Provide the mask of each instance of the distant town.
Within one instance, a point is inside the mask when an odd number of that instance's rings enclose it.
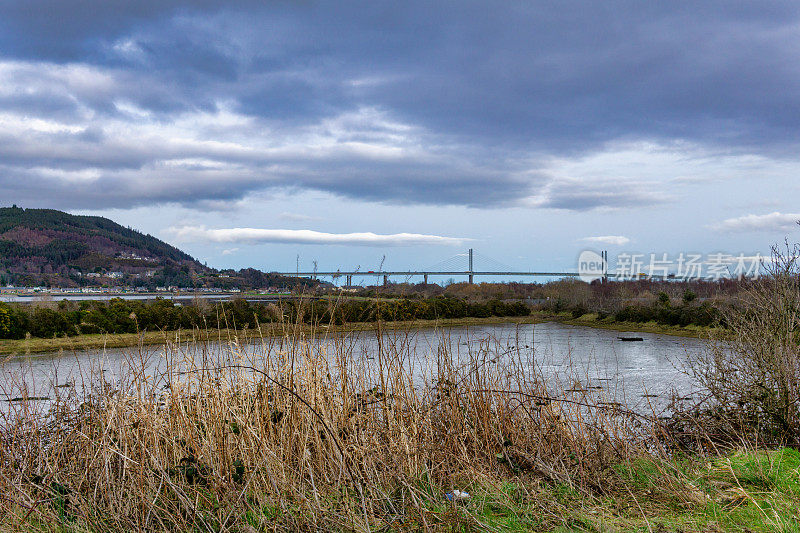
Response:
[[[131,286],[97,286],[75,287],[46,287],[42,286],[30,287],[5,286],[0,288],[0,295],[11,296],[44,296],[48,295],[52,297],[82,295],[113,295],[136,294],[191,294],[195,293],[214,294],[238,294],[243,292],[238,288],[194,287],[159,286],[152,289],[142,286],[135,287]],[[258,294],[291,294],[291,289],[287,287],[266,287],[268,288],[257,289],[247,292]]]

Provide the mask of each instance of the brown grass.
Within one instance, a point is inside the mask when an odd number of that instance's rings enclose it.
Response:
[[[529,362],[529,352],[490,342],[462,349],[446,339],[437,347],[419,350],[402,331],[375,335],[375,352],[360,353],[351,337],[312,336],[298,326],[284,326],[284,337],[264,337],[255,345],[230,344],[220,352],[209,342],[168,345],[168,367],[156,375],[149,374],[146,350],[131,350],[126,373],[119,381],[107,382],[101,373],[86,374],[83,387],[60,390],[54,402],[14,402],[1,416],[0,489],[8,528],[83,531],[154,530],[163,531],[344,530],[365,531],[400,526],[420,529],[489,527],[479,517],[446,503],[445,492],[455,489],[480,492],[513,478],[535,479],[582,494],[602,493],[610,487],[609,466],[644,455],[648,424],[605,398],[553,389]],[[424,360],[431,364],[427,372],[414,367]]]

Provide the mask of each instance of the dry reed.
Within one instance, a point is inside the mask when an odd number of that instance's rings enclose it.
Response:
[[[367,350],[351,336],[305,335],[297,325],[284,325],[285,335],[240,345],[235,338],[166,346],[167,358],[155,366],[144,346],[129,353],[125,371],[110,379],[96,368],[46,402],[14,401],[0,416],[0,507],[6,512],[2,527],[29,530],[145,531],[372,530],[391,527],[436,528],[447,522],[482,529],[479,519],[446,502],[445,493],[453,489],[479,491],[510,478],[536,479],[586,493],[608,490],[608,466],[645,453],[650,421],[632,414],[613,401],[588,390],[559,390],[535,368],[531,350],[489,339],[462,349],[443,332],[437,346],[419,348],[407,332],[369,334],[375,347]]]

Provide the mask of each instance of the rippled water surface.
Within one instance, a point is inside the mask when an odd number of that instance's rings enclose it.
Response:
[[[465,328],[429,329],[385,333],[381,340],[387,350],[405,355],[405,363],[420,381],[431,375],[438,354],[445,347],[461,361],[472,360],[475,355],[501,361],[513,357],[528,372],[536,372],[565,390],[574,387],[592,388],[633,406],[646,409],[649,404],[664,405],[671,391],[676,390],[683,395],[691,394],[692,384],[680,365],[687,355],[704,350],[705,340],[644,333],[628,333],[551,323],[531,325],[505,324]],[[169,351],[163,347],[127,348],[11,357],[2,362],[3,377],[0,381],[0,400],[5,403],[21,396],[50,398],[73,385],[79,390],[87,385],[89,375],[102,375],[110,384],[126,373],[129,367],[143,367],[148,375],[157,376],[169,367],[166,360],[169,354],[177,359],[191,358],[198,361],[205,357],[218,361],[234,359],[243,352],[256,359],[267,350],[262,342],[238,347],[225,343],[185,344]],[[335,339],[318,338],[311,343],[315,350],[331,355],[343,347],[351,351],[353,360],[367,366],[373,363],[378,347],[378,338],[375,332],[362,332]],[[272,339],[272,351],[289,349],[278,339]],[[641,342],[624,342],[618,337],[642,337]]]

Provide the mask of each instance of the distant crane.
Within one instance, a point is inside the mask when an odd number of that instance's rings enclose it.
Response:
[[[386,257],[385,253],[382,257],[382,258],[380,263],[378,272],[383,272],[383,268]],[[384,275],[383,280],[383,284],[384,286],[388,285],[388,275]]]
[[[344,284],[348,287],[352,286],[352,279],[353,275],[357,275],[360,270],[361,266],[360,263],[355,269],[355,270],[351,272],[346,274],[346,284]]]

